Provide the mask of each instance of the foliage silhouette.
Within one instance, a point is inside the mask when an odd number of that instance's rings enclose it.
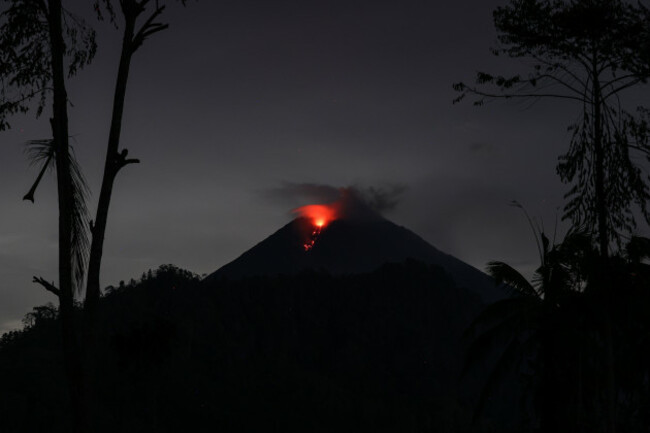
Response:
[[[266,428],[288,431],[331,431],[335,430],[418,431],[428,428],[443,432],[466,431],[470,404],[478,386],[472,382],[459,388],[458,377],[462,351],[460,336],[482,305],[477,296],[455,286],[443,269],[414,262],[388,265],[370,274],[335,277],[321,273],[305,273],[295,276],[202,282],[193,274],[171,266],[162,267],[140,281],[108,289],[98,305],[97,374],[98,390],[97,431],[255,431]],[[10,426],[19,425],[27,413],[33,414],[22,427],[36,431],[64,431],[68,421],[55,409],[62,401],[55,396],[66,388],[56,360],[61,349],[57,346],[56,322],[45,320],[0,341],[0,380],[7,384],[5,394],[0,395],[0,417]],[[43,393],[52,399],[36,407],[13,397],[27,389],[47,388]],[[35,377],[20,366],[24,356],[41,347],[40,373]],[[36,419],[50,418],[50,430],[39,429]]]
[[[2,83],[0,90],[0,131],[11,127],[9,117],[16,114],[25,114],[35,109],[37,117],[41,115],[47,104],[48,96],[59,90],[54,87],[53,55],[60,55],[67,60],[67,76],[73,76],[93,60],[97,48],[94,31],[81,18],[61,7],[61,31],[60,35],[63,40],[63,49],[61,53],[56,53],[52,46],[50,35],[50,19],[57,18],[48,14],[48,8],[55,14],[57,7],[56,3],[21,0],[2,0],[6,7],[0,15],[0,76]]]
[[[543,98],[561,99],[576,103],[579,110],[579,119],[569,127],[572,136],[568,152],[560,157],[557,171],[563,182],[573,184],[565,196],[570,199],[564,208],[565,216],[577,226],[585,226],[597,234],[601,254],[607,257],[610,241],[616,241],[620,247],[621,235],[628,233],[636,227],[634,207],[640,208],[646,222],[650,222],[646,204],[650,196],[648,178],[635,162],[636,156],[650,157],[648,142],[647,111],[641,107],[636,115],[629,112],[623,102],[624,91],[645,84],[650,76],[650,31],[647,24],[650,19],[650,12],[642,3],[635,4],[621,0],[585,0],[568,2],[553,0],[512,0],[509,4],[494,11],[494,21],[501,47],[493,50],[494,54],[528,61],[527,75],[499,76],[483,72],[477,74],[475,86],[461,82],[454,84],[454,89],[459,92],[458,101],[469,95],[476,96],[475,104],[480,105],[492,98],[522,98],[534,101]]]
[[[91,62],[96,52],[95,32],[82,20],[66,9],[60,0],[29,1],[25,0],[3,0],[4,7],[0,15],[0,129],[10,128],[9,117],[16,114],[25,114],[33,108],[32,101],[36,100],[36,117],[41,115],[51,94],[52,100],[52,139],[30,141],[30,154],[33,162],[42,161],[43,166],[35,182],[23,199],[34,201],[35,192],[47,167],[52,164],[56,167],[59,220],[59,287],[35,275],[33,281],[59,297],[64,350],[71,401],[70,409],[75,412],[73,432],[92,431],[93,386],[89,381],[95,375],[90,371],[94,364],[94,333],[96,306],[99,295],[99,273],[109,204],[115,175],[123,166],[139,161],[127,158],[127,149],[118,152],[119,138],[126,86],[131,57],[148,37],[168,27],[155,21],[164,10],[159,1],[153,3],[149,0],[120,0],[119,7],[125,21],[124,45],[118,73],[106,163],[95,224],[89,221],[85,202],[87,191],[82,174],[69,145],[67,79]],[[112,23],[118,23],[112,0],[100,0],[93,4],[100,21],[107,14]],[[75,319],[75,293],[81,290],[87,270],[87,280],[85,313],[81,321]],[[137,19],[148,12],[146,20],[138,28]]]
[[[494,392],[510,383],[513,373],[527,383],[522,395],[534,398],[521,404],[521,412],[532,411],[535,415],[527,427],[535,430],[537,425],[543,432],[568,431],[603,431],[607,429],[620,429],[627,432],[646,432],[648,424],[648,398],[650,390],[647,381],[650,340],[647,312],[650,307],[649,292],[649,266],[644,260],[650,256],[650,239],[635,237],[625,246],[624,253],[610,257],[604,274],[598,249],[590,237],[580,232],[570,232],[560,245],[552,245],[539,231],[541,263],[531,284],[508,264],[492,261],[487,268],[495,279],[508,284],[514,292],[512,297],[490,305],[476,318],[465,335],[472,338],[464,369],[471,371],[475,362],[493,359],[491,370],[475,410],[475,418],[479,417],[483,405]],[[614,405],[615,412],[620,415],[612,420],[610,416],[610,384],[607,372],[610,367],[617,378]],[[616,287],[616,297],[604,288]],[[601,278],[607,278],[607,285],[603,285]]]
[[[522,410],[534,409],[544,432],[556,431],[569,425],[568,414],[560,415],[562,404],[562,395],[566,393],[558,376],[569,367],[562,359],[568,347],[577,347],[579,337],[568,332],[579,318],[573,306],[582,289],[580,280],[576,274],[581,267],[580,262],[593,253],[590,239],[584,232],[570,232],[561,243],[553,246],[544,233],[536,229],[535,234],[539,249],[540,266],[536,270],[531,282],[508,264],[494,261],[488,264],[487,269],[496,282],[510,288],[513,294],[508,298],[491,304],[477,317],[467,331],[465,336],[473,339],[465,363],[464,372],[473,367],[474,362],[494,356],[495,348],[501,348],[476,407],[474,419],[478,418],[490,393],[514,371],[523,372],[530,377],[528,387],[535,388],[525,392],[534,399],[524,403]]]
[[[35,1],[12,0],[3,2],[6,7],[0,15],[0,76],[2,85],[0,91],[0,131],[9,127],[8,117],[17,113],[27,113],[32,108],[31,101],[37,97],[36,116],[41,114],[47,102],[48,96],[52,96],[51,140],[42,140],[39,144],[47,155],[45,166],[53,159],[56,167],[59,220],[59,288],[38,277],[33,280],[59,296],[63,348],[72,408],[75,412],[74,431],[83,431],[87,422],[83,393],[84,373],[73,321],[74,309],[74,294],[85,271],[86,227],[83,182],[74,160],[69,144],[68,121],[68,101],[65,77],[73,75],[93,59],[96,48],[93,31],[82,21],[63,8],[60,0]]]
[[[564,209],[564,218],[571,220],[575,227],[585,226],[596,234],[600,258],[591,261],[587,284],[595,298],[584,304],[597,313],[598,319],[591,322],[596,328],[595,340],[604,346],[607,396],[607,432],[615,432],[617,423],[617,406],[620,400],[616,383],[616,319],[612,310],[616,303],[614,291],[621,290],[627,280],[617,263],[621,257],[610,258],[611,242],[616,245],[615,255],[619,254],[622,242],[636,227],[635,207],[641,212],[646,222],[650,222],[647,202],[650,197],[649,178],[635,161],[639,157],[649,158],[647,109],[639,107],[636,114],[630,113],[622,100],[625,91],[645,84],[650,76],[650,31],[647,24],[650,20],[650,10],[641,3],[633,3],[622,0],[573,0],[568,2],[552,0],[512,0],[508,5],[494,10],[494,21],[502,47],[492,51],[496,55],[502,55],[531,62],[526,75],[498,76],[483,72],[477,73],[476,84],[471,86],[459,81],[452,87],[460,93],[455,103],[470,95],[476,96],[475,105],[482,105],[486,100],[496,98],[522,98],[534,101],[544,98],[561,99],[577,103],[580,111],[579,120],[569,127],[572,136],[568,152],[560,157],[557,171],[562,181],[573,184],[564,198],[569,199]]]

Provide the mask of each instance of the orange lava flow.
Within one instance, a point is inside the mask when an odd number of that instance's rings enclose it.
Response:
[[[322,230],[322,226],[317,226],[313,230],[309,239],[306,243],[302,244],[305,251],[310,251],[313,247]]]
[[[303,245],[304,251],[309,251],[313,248],[316,241],[320,235],[322,230],[332,221],[337,218],[337,212],[334,205],[307,205],[293,210],[292,213],[297,214],[298,216],[306,218],[311,221],[313,228],[310,235]]]

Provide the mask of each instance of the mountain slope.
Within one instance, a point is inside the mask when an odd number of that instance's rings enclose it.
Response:
[[[480,295],[484,301],[491,302],[503,296],[488,276],[478,270],[456,258],[440,251],[409,230],[382,218],[366,220],[350,219],[340,219],[333,221],[323,229],[311,250],[305,251],[303,245],[307,242],[314,227],[307,218],[296,218],[273,234],[234,260],[207,277],[205,281],[213,281],[224,278],[233,279],[256,276],[265,276],[286,274],[292,275],[308,269],[326,271],[334,275],[357,274],[373,271],[385,263],[402,262],[410,258],[443,267],[451,276],[455,283]]]

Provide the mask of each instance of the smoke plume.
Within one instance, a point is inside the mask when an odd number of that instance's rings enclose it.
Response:
[[[267,196],[275,201],[280,201],[286,204],[295,206],[297,202],[306,204],[291,211],[294,215],[310,217],[315,205],[327,207],[331,213],[332,219],[379,219],[383,213],[393,210],[399,203],[400,196],[407,189],[401,185],[394,185],[386,187],[360,187],[356,186],[336,187],[328,185],[308,183],[286,183],[280,187],[267,191]]]

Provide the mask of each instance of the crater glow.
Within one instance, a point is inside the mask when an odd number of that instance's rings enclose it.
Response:
[[[337,209],[336,204],[322,205],[308,205],[293,210],[292,213],[296,214],[300,217],[308,219],[311,223],[312,227],[308,236],[304,241],[302,246],[306,252],[312,250],[316,242],[322,231],[329,223],[337,218]]]
[[[307,205],[293,210],[292,213],[296,214],[301,217],[309,219],[315,227],[322,228],[326,227],[328,223],[337,218],[335,205],[323,205],[319,204],[317,205]]]

